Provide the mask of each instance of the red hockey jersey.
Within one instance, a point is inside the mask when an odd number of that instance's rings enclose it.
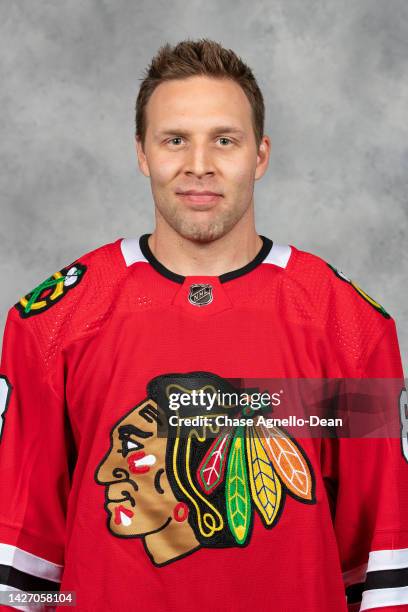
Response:
[[[4,336],[0,376],[0,589],[15,595],[14,606],[29,611],[32,605],[22,597],[28,591],[73,591],[78,612],[137,610],[190,612],[195,609],[216,611],[341,612],[348,610],[408,610],[408,474],[407,399],[394,319],[345,275],[319,257],[290,245],[278,245],[262,235],[263,247],[250,264],[219,276],[182,276],[166,268],[153,256],[145,233],[140,239],[119,239],[82,256],[41,283],[9,310]],[[277,427],[273,436],[265,427],[251,425],[249,407],[214,403],[215,414],[234,417],[233,425],[217,430],[212,422],[188,428],[182,420],[169,436],[170,417],[194,418],[197,408],[181,401],[207,389],[234,390],[233,379],[279,379],[398,378],[400,391],[390,398],[385,410],[401,419],[401,432],[394,438],[297,437]],[[180,400],[176,409],[169,402],[174,397]]]

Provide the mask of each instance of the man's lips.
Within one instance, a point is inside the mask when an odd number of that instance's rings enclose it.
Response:
[[[185,191],[177,192],[175,193],[182,199],[191,203],[201,204],[202,203],[211,203],[216,202],[222,197],[222,194],[216,192],[206,191],[202,191],[189,190]]]
[[[218,192],[216,192],[209,190],[196,190],[192,189],[190,190],[181,190],[176,193],[178,193],[182,194],[197,195],[222,195]]]

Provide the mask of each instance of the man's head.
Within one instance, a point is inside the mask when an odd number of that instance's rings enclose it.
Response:
[[[254,181],[264,174],[269,159],[270,141],[264,134],[264,104],[262,94],[251,71],[233,51],[225,49],[216,42],[203,39],[197,41],[183,41],[172,47],[168,44],[164,45],[153,59],[140,88],[136,104],[136,137],[139,165],[143,174],[150,177],[158,222],[166,223],[185,238],[208,243],[226,234],[246,215],[253,216],[253,197]],[[212,191],[219,196],[196,197],[182,194],[187,191]]]

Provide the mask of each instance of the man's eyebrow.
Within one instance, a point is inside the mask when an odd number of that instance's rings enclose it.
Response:
[[[219,125],[221,126],[216,126],[210,129],[209,133],[213,135],[219,133],[233,133],[241,135],[245,134],[243,130],[235,126],[231,125]],[[168,135],[173,135],[183,136],[191,134],[187,130],[183,130],[179,128],[168,128],[154,132],[156,137],[160,137]]]

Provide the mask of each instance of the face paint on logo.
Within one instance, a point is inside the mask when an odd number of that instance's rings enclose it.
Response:
[[[175,434],[158,436],[156,431],[168,430],[169,417],[176,413],[180,416],[199,414],[197,408],[181,406],[175,411],[169,408],[168,399],[173,391],[187,392],[220,388],[220,382],[230,391],[237,391],[223,379],[209,372],[191,372],[193,373],[161,375],[151,380],[147,387],[148,397],[130,411],[116,423],[111,432],[110,447],[95,471],[95,482],[105,487],[105,507],[108,529],[114,536],[128,538],[142,537],[145,550],[153,564],[159,567],[175,561],[203,547],[214,548],[250,545],[255,510],[259,515],[265,528],[269,529],[276,525],[284,507],[286,494],[305,504],[315,504],[315,477],[310,463],[303,450],[283,429],[252,425],[242,425],[235,427],[222,427],[212,423],[183,431],[183,425]],[[249,407],[216,405],[214,414],[228,414],[248,418],[255,415]]]
[[[79,284],[85,274],[86,266],[78,262],[55,273],[44,281],[33,290],[21,298],[15,305],[23,319],[43,312],[52,306],[66,295],[68,291]]]

